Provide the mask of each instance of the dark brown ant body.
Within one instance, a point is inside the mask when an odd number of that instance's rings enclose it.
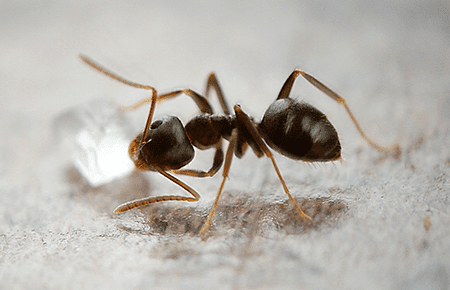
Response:
[[[224,162],[223,179],[216,198],[207,220],[201,230],[200,235],[204,236],[210,225],[229,171],[233,154],[241,159],[249,145],[258,157],[266,156],[270,159],[286,193],[301,217],[308,221],[310,220],[290,194],[268,146],[287,157],[307,162],[324,162],[341,160],[341,148],[337,132],[324,114],[309,104],[299,102],[289,97],[295,79],[301,75],[312,84],[330,97],[344,106],[363,138],[377,150],[385,152],[397,148],[396,145],[390,148],[384,148],[376,144],[366,137],[343,99],[312,76],[300,70],[294,70],[285,82],[277,98],[266,111],[260,123],[256,122],[237,105],[234,106],[234,114],[231,113],[215,75],[210,73],[206,87],[206,95],[202,96],[189,89],[176,91],[158,96],[156,90],[152,87],[131,82],[110,72],[81,54],[81,59],[93,68],[110,77],[127,85],[152,91],[152,97],[126,109],[134,109],[146,103],[152,103],[143,133],[139,134],[129,145],[129,154],[138,170],[156,171],[177,184],[190,193],[192,197],[174,195],[149,197],[128,202],[117,207],[113,213],[120,213],[130,209],[162,201],[198,201],[201,197],[196,191],[170,173],[187,175],[197,177],[207,177],[215,175]],[[173,116],[152,122],[156,103],[181,95],[185,94],[194,100],[201,112],[184,126],[178,118]],[[201,150],[212,148],[216,150],[212,166],[208,171],[181,169],[193,160],[195,153],[193,145]],[[224,115],[215,114],[207,98],[211,87],[216,90]],[[222,139],[228,140],[229,144],[224,158],[222,147]]]

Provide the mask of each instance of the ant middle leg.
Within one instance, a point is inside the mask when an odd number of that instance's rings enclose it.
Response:
[[[283,85],[276,100],[284,98],[289,98],[290,93],[295,80],[300,75],[306,79],[310,83],[331,98],[340,104],[343,105],[355,126],[360,134],[370,145],[376,149],[381,152],[387,152],[393,150],[399,150],[399,147],[396,143],[388,148],[379,145],[367,137],[354,116],[350,109],[347,105],[345,100],[340,96],[314,77],[305,72],[301,70],[295,69],[289,76]]]
[[[223,92],[215,74],[216,73],[210,73],[208,77],[208,78],[205,91],[205,97],[208,98],[210,89],[212,86],[216,92],[218,98],[221,106],[223,110],[226,115],[230,115],[230,110],[228,104],[225,99]]]
[[[289,200],[292,202],[300,217],[306,220],[306,221],[310,221],[311,219],[301,208],[297,203],[290,193],[278,167],[272,154],[270,150],[263,140],[260,134],[255,126],[251,120],[250,116],[245,113],[240,107],[239,105],[235,105],[234,108],[236,115],[237,119],[244,125],[256,143],[260,148],[263,153],[270,159],[285,192],[288,196]]]
[[[220,141],[216,146],[216,151],[214,156],[213,163],[212,167],[207,171],[198,170],[194,169],[184,169],[172,170],[171,172],[175,174],[179,174],[184,175],[195,177],[211,177],[215,175],[221,167],[223,163],[224,159],[222,147],[222,141]]]
[[[222,175],[223,178],[218,192],[214,203],[210,211],[207,219],[205,223],[200,231],[200,235],[204,238],[206,233],[210,226],[215,212],[218,204],[218,201],[223,190],[224,185],[226,180],[228,176],[231,163],[236,146],[237,140],[237,129],[233,129],[232,133],[227,150],[226,154],[224,167]]]

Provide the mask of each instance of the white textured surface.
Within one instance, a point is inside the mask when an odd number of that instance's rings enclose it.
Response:
[[[9,2],[1,3],[0,91],[0,289],[164,289],[168,288],[197,289],[269,289],[274,287],[297,289],[448,289],[450,281],[450,151],[449,147],[450,121],[450,37],[449,4],[444,1],[284,1],[275,3],[256,1],[218,3],[214,1],[191,1],[187,4],[164,1],[121,3],[78,1],[71,4],[59,2]],[[294,94],[311,103],[327,114],[342,138],[344,163],[313,166],[275,155],[294,197],[325,197],[345,203],[346,209],[335,222],[324,223],[311,230],[271,226],[265,220],[228,227],[225,208],[219,210],[212,237],[204,242],[187,230],[184,235],[169,222],[166,233],[155,233],[156,226],[146,220],[153,210],[188,221],[207,212],[220,182],[220,174],[210,179],[184,179],[203,195],[198,204],[169,204],[117,216],[110,213],[121,202],[147,194],[166,194],[183,192],[156,174],[135,175],[125,181],[94,189],[82,182],[70,168],[69,157],[53,145],[51,122],[61,112],[103,96],[128,106],[148,94],[116,83],[87,68],[76,56],[80,51],[129,79],[153,85],[161,92],[187,86],[202,93],[207,74],[215,70],[231,104],[238,102],[253,116],[259,117],[275,98],[286,77],[296,67],[306,70],[342,95],[346,100],[368,135],[385,145],[397,141],[403,150],[400,158],[385,158],[362,141],[343,109],[301,79],[296,83]],[[250,153],[241,160],[234,160],[223,201],[235,205],[237,196],[256,210],[287,200],[268,161],[256,158]],[[157,106],[157,115],[176,114],[186,122],[197,110],[186,97]],[[147,111],[143,109],[133,113],[136,133],[143,128]],[[208,168],[211,154],[201,152],[192,167]]]

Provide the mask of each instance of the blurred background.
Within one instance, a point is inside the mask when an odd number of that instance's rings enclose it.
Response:
[[[200,289],[336,288],[357,289],[448,289],[450,281],[449,188],[450,160],[449,140],[450,84],[450,6],[448,1],[326,1],[94,1],[5,1],[0,4],[0,149],[0,288],[165,289],[169,288]],[[192,229],[178,227],[181,221],[190,221],[190,226],[201,224],[211,205],[221,180],[221,174],[209,179],[183,178],[203,195],[196,204],[174,203],[132,211],[120,216],[110,213],[119,203],[145,195],[184,194],[180,189],[153,173],[136,174],[100,188],[91,188],[71,165],[69,154],[57,145],[51,125],[59,114],[100,97],[125,105],[132,104],[150,94],[123,85],[101,75],[80,61],[78,53],[87,55],[118,74],[136,82],[152,85],[161,93],[188,87],[203,94],[208,73],[215,72],[230,104],[238,103],[258,121],[274,100],[287,76],[296,68],[307,71],[344,97],[366,133],[383,146],[399,143],[402,153],[397,156],[380,154],[361,138],[344,109],[302,79],[297,79],[292,95],[312,104],[325,113],[338,130],[343,148],[343,163],[313,165],[294,161],[277,154],[276,159],[292,193],[300,202],[327,205],[312,228],[306,228],[288,216],[292,209],[268,160],[256,158],[250,150],[243,159],[233,161],[223,200],[208,240],[203,243]],[[189,98],[181,97],[157,106],[156,116],[177,115],[186,123],[198,111]],[[143,128],[148,107],[129,114],[137,135]],[[199,152],[191,168],[209,168],[212,152]],[[285,205],[286,211],[273,210],[272,204]],[[238,223],[245,215],[250,217],[247,223]],[[164,229],[154,225],[164,219]]]

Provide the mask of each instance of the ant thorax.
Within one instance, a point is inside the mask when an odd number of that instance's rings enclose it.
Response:
[[[235,116],[231,115],[219,115],[204,113],[193,118],[186,126],[186,131],[187,135],[194,146],[200,149],[205,149],[210,148],[214,146],[219,142],[222,137],[228,140],[230,138],[232,130],[236,127]]]

